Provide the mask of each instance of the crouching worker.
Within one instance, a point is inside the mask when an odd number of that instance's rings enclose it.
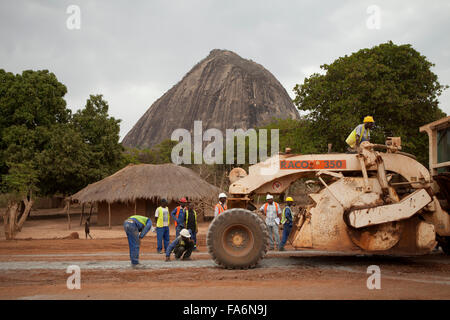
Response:
[[[130,258],[132,267],[139,267],[139,253],[140,241],[148,232],[151,229],[152,225],[151,219],[147,217],[138,215],[134,215],[127,219],[124,223],[124,229],[127,235],[129,246],[130,254]]]
[[[180,236],[178,237],[171,243],[166,251],[166,261],[170,261],[170,255],[173,250],[177,260],[181,258],[184,260],[191,260],[190,257],[194,247],[194,242],[190,239],[192,234],[186,229],[182,229],[180,232]]]

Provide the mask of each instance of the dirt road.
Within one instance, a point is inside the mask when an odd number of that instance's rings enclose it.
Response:
[[[126,238],[87,240],[34,240],[0,241],[0,299],[185,299],[281,299],[450,299],[450,259],[439,252],[427,256],[407,257],[365,256],[346,256],[336,252],[298,251],[290,250],[286,252],[270,252],[257,268],[249,270],[225,270],[217,267],[206,252],[204,235],[199,238],[200,252],[193,254],[194,261],[177,261],[165,262],[162,255],[155,253],[155,238],[145,239],[140,259],[145,268],[136,271],[130,268]],[[81,290],[69,290],[66,285],[67,277],[66,268],[70,265],[79,265],[81,272]],[[367,285],[367,268],[372,265],[379,265],[381,273],[381,289],[368,290]]]

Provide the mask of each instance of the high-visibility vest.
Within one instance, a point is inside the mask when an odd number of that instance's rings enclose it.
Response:
[[[285,207],[282,212],[282,215],[281,224],[284,224],[287,220],[285,215],[285,211],[287,207]],[[289,208],[290,210],[290,207]]]
[[[269,204],[270,203],[265,203],[264,208],[264,214],[267,214],[267,208]],[[275,202],[273,202],[275,206],[276,210],[276,214],[278,215],[278,212],[279,208],[277,203]]]
[[[179,216],[179,214],[181,210],[181,206],[177,206],[176,210],[177,209],[175,216],[176,216],[176,220],[174,222],[176,228],[177,226],[177,220]]]
[[[146,225],[149,218],[144,216],[136,215],[132,215],[134,216],[129,217],[129,219],[133,219],[133,218],[135,219],[145,226]]]
[[[159,206],[157,210],[159,211],[157,222],[157,227],[163,227],[164,225],[164,219],[163,208]],[[170,223],[170,213],[167,218],[168,218],[168,223]],[[165,209],[166,207],[168,211],[168,209],[166,206]]]
[[[189,214],[189,210],[187,209],[186,208],[185,215],[186,213],[186,219],[185,226],[187,229],[188,218]],[[197,225],[197,215],[195,210],[193,210],[194,212],[195,222],[196,227]],[[191,230],[194,232],[195,232],[195,230]]]
[[[215,207],[218,208],[218,213],[219,215],[225,211],[226,209],[227,211],[227,207],[226,203],[225,206],[221,206],[223,205],[219,202],[220,203],[217,203]]]
[[[346,140],[346,143],[352,148],[354,148],[356,145],[356,127],[349,135]],[[360,143],[364,135],[365,131],[365,126],[363,125],[360,138],[359,139],[359,143]],[[367,132],[369,133],[369,129],[366,130],[368,130]]]

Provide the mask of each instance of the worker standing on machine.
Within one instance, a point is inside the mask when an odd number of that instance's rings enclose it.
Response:
[[[270,250],[274,250],[274,241],[272,233],[274,233],[275,239],[275,246],[278,247],[280,242],[279,232],[278,225],[280,221],[279,216],[281,214],[281,210],[279,204],[273,201],[273,196],[269,194],[266,197],[267,202],[259,209],[267,216],[265,220],[269,230]]]
[[[360,143],[366,141],[370,141],[370,129],[372,129],[373,128],[375,124],[374,120],[372,116],[366,116],[363,121],[363,124],[359,124],[349,135],[346,140],[346,143],[353,149],[357,149],[355,148],[359,147]]]
[[[285,251],[284,247],[290,234],[292,228],[293,222],[291,207],[293,203],[293,198],[291,197],[287,197],[286,200],[286,207],[283,209],[282,214],[281,223],[283,227],[283,231],[282,238],[279,248],[279,251]]]
[[[225,193],[220,193],[219,196],[219,202],[216,204],[214,213],[214,217],[216,217],[228,209],[226,203],[227,197]]]

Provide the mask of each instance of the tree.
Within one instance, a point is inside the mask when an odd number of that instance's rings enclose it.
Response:
[[[84,174],[85,178],[85,183],[91,183],[100,180],[121,168],[123,164],[122,152],[125,150],[119,142],[120,121],[108,115],[109,104],[104,100],[102,95],[90,95],[84,108],[76,112],[73,116],[72,122],[75,130],[80,133],[82,138],[88,149],[88,165],[86,166]]]
[[[402,136],[403,151],[415,154],[422,163],[426,164],[428,155],[427,146],[427,137],[419,132],[418,127],[445,116],[438,106],[438,96],[448,87],[440,84],[436,75],[430,69],[435,65],[409,45],[395,45],[392,41],[367,49],[362,49],[348,56],[340,57],[331,64],[325,64],[320,67],[325,71],[325,75],[315,74],[305,79],[303,84],[295,86],[294,91],[296,95],[294,102],[299,109],[308,112],[306,117],[320,134],[321,143],[333,143],[334,151],[344,151],[346,147],[345,140],[348,135],[362,120],[364,116],[371,115],[375,118],[376,127],[371,134],[373,142],[383,143],[388,136]]]
[[[76,130],[72,124],[62,124],[53,126],[49,130],[49,136],[45,148],[36,155],[36,160],[39,166],[39,182],[40,194],[46,195],[50,195],[58,193],[63,194],[70,194],[74,193],[93,181],[89,181],[86,176],[86,173],[89,169],[91,153],[88,146],[84,141],[80,132]]]
[[[327,151],[327,146],[324,139],[321,139],[321,137],[316,130],[313,124],[308,119],[301,118],[300,120],[292,119],[276,119],[262,128],[270,130],[273,129],[279,129],[279,148],[282,153],[287,148],[291,148],[292,153],[305,154],[309,154],[325,152]],[[269,144],[267,149],[270,149],[270,139],[268,139]]]
[[[167,139],[149,149],[127,148],[123,155],[125,161],[124,165],[131,163],[161,164],[168,163],[172,163],[171,156],[172,149],[177,143],[169,139]]]
[[[55,193],[70,194],[91,183],[111,174],[123,165],[122,147],[119,143],[120,121],[108,116],[108,105],[101,95],[91,95],[84,108],[72,116],[71,111],[66,106],[64,96],[67,91],[66,87],[57,80],[55,75],[46,71],[26,71],[16,75],[0,70],[0,184],[1,192],[10,194],[6,213],[4,216],[7,239],[13,239],[15,233],[20,230],[30,211],[36,195],[50,195]]]
[[[13,239],[15,233],[20,230],[28,215],[33,204],[33,195],[39,191],[39,167],[36,155],[45,147],[49,129],[56,124],[66,124],[70,118],[70,111],[66,107],[66,103],[63,97],[67,91],[66,87],[57,80],[54,74],[50,73],[46,70],[42,71],[24,71],[20,76],[0,70],[0,134],[1,138],[0,151],[1,188],[3,192],[9,192],[11,196],[4,218],[5,231],[7,239]],[[23,211],[19,222],[17,219],[23,206]]]
[[[20,231],[30,212],[34,202],[33,195],[33,191],[38,191],[36,186],[38,181],[37,172],[32,163],[28,161],[29,162],[17,163],[9,163],[10,169],[7,176],[5,174],[5,184],[9,187],[10,195],[6,212],[4,214],[4,221],[5,235],[7,240],[14,239],[15,232]],[[22,214],[19,219],[20,212]],[[18,201],[19,198],[22,202]]]
[[[14,158],[19,162],[33,159],[35,149],[43,142],[40,128],[45,128],[57,123],[67,123],[70,117],[70,111],[66,107],[66,103],[63,97],[67,91],[66,87],[57,80],[54,74],[50,73],[46,70],[40,71],[33,71],[29,70],[25,71],[20,75],[15,75],[0,69],[0,135],[2,138],[0,144],[0,166],[1,174],[5,174],[7,170],[6,162]],[[38,130],[37,135],[33,134],[34,130]]]

